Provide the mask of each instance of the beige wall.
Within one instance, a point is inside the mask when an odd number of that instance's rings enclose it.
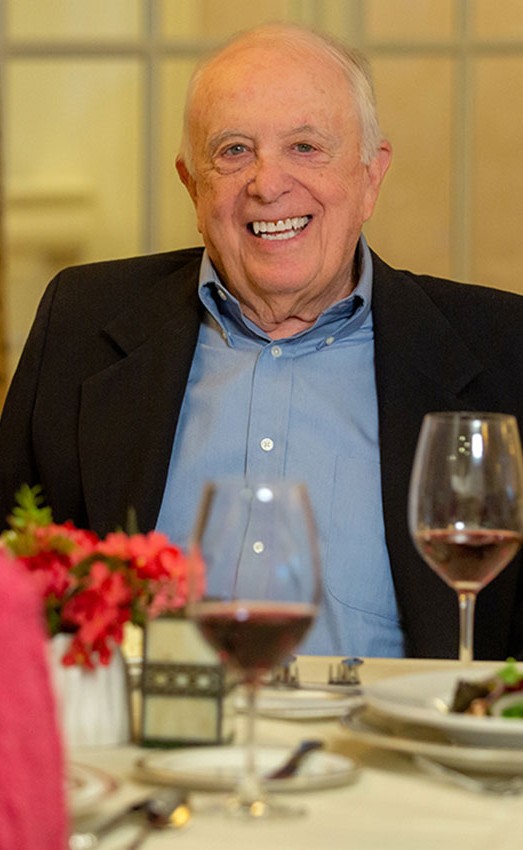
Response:
[[[329,30],[364,49],[372,60],[382,124],[394,147],[394,158],[375,217],[365,230],[374,248],[393,264],[523,292],[523,172],[519,163],[523,130],[523,0],[265,0],[264,4],[240,4],[227,0],[125,0],[45,0],[4,0],[3,42],[4,166],[7,269],[4,296],[10,373],[14,367],[45,283],[58,268],[68,263],[181,247],[198,241],[191,206],[174,172],[185,85],[198,55],[240,27],[275,18],[301,20]]]
[[[523,242],[519,235],[523,221],[523,172],[519,163],[523,131],[523,0],[465,0],[366,0],[365,45],[373,64],[382,123],[395,148],[394,164],[384,188],[378,211],[367,232],[373,243],[393,264],[481,283],[523,293]]]

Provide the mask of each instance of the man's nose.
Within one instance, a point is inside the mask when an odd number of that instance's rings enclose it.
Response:
[[[285,168],[283,163],[277,157],[257,157],[252,167],[252,172],[249,178],[247,186],[247,191],[250,196],[257,198],[265,203],[272,203],[280,198],[280,196],[290,190],[292,183],[292,177]]]

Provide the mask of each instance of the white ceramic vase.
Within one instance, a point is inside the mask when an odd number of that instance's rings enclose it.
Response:
[[[58,634],[50,640],[50,667],[56,695],[58,719],[66,747],[70,749],[89,746],[112,746],[127,743],[130,738],[130,702],[128,676],[125,661],[119,647],[115,648],[111,661],[108,665],[98,665],[93,671],[77,666],[64,666],[61,660],[72,637],[66,634]]]

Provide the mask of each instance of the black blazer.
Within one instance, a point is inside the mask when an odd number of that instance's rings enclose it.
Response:
[[[128,505],[135,506],[142,531],[153,528],[159,512],[175,430],[202,315],[196,287],[202,249],[188,250],[82,266],[63,271],[48,285],[10,389],[0,424],[0,517],[5,518],[12,506],[14,492],[22,482],[41,483],[58,522],[69,518],[102,534],[125,524]],[[410,656],[456,657],[458,640],[456,595],[420,560],[408,536],[406,513],[408,484],[415,445],[423,415],[429,411],[461,408],[515,413],[523,430],[523,342],[523,297],[487,288],[439,280],[392,269],[374,255],[373,311],[384,517],[393,577]],[[479,595],[476,622],[476,654],[478,658],[523,657],[523,581],[520,555]]]

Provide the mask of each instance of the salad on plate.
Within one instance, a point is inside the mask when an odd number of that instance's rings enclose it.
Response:
[[[500,670],[483,679],[475,680],[458,679],[449,711],[482,717],[489,716],[523,719],[523,674],[520,670],[515,660],[510,658]]]

